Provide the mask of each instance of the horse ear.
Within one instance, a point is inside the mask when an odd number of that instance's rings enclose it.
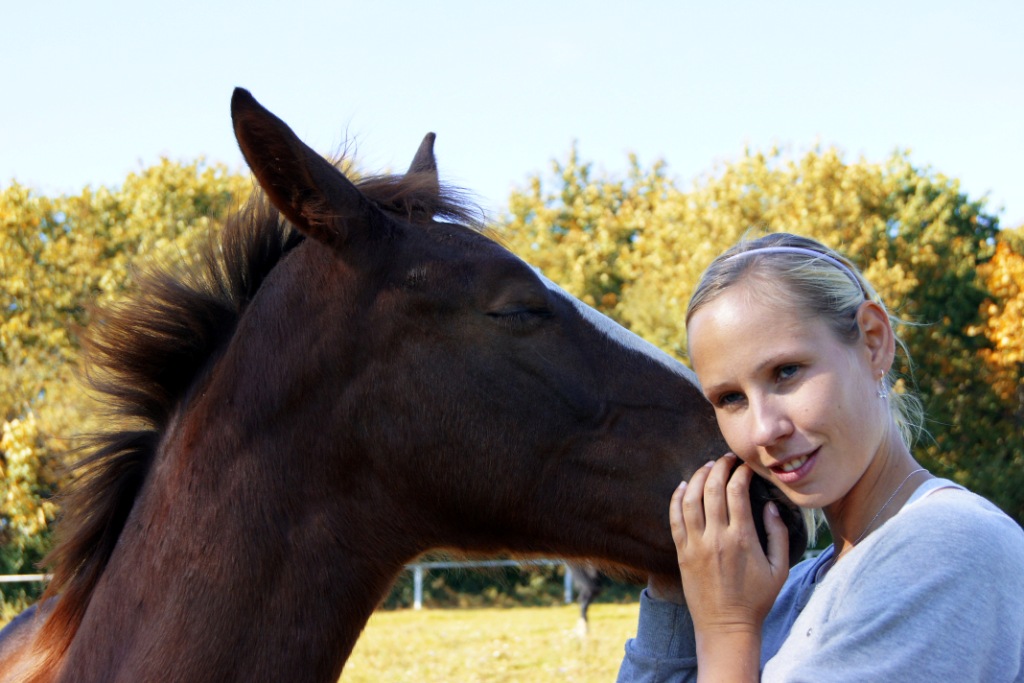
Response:
[[[425,173],[431,173],[436,179],[437,175],[437,167],[436,160],[433,149],[436,137],[436,133],[430,132],[425,135],[420,145],[406,174]]]
[[[231,100],[232,119],[235,135],[246,162],[273,205],[278,208],[291,223],[308,235],[335,248],[340,247],[352,239],[351,229],[356,220],[379,222],[373,219],[383,214],[338,169],[300,140],[285,123],[257,102],[247,90],[236,87]]]
[[[436,158],[433,150],[436,137],[435,133],[431,132],[425,135],[407,171],[406,176],[418,175],[424,184],[424,189],[429,189],[436,195],[440,193],[440,186],[437,169]]]

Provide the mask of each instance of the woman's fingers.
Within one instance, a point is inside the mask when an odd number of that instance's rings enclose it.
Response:
[[[729,524],[730,514],[729,506],[731,502],[727,494],[727,489],[730,479],[730,475],[737,461],[737,457],[730,453],[718,459],[711,468],[704,485],[703,498],[706,528],[720,530],[727,528]]]
[[[681,549],[689,534],[702,535],[708,527],[723,528],[729,523],[729,506],[726,494],[726,488],[731,471],[736,461],[736,456],[728,454],[715,461],[709,462],[694,473],[688,482],[683,482],[673,494],[670,506],[670,523],[676,546]]]
[[[729,517],[728,523],[731,525],[752,524],[752,512],[750,504],[750,485],[753,478],[753,471],[745,464],[741,464],[733,471],[726,487]]]
[[[704,499],[707,479],[713,468],[714,463],[710,462],[704,466],[698,469],[690,479],[682,494],[681,509],[682,518],[688,534],[694,533],[702,536],[706,526]]]
[[[670,503],[669,518],[673,540],[677,549],[682,549],[685,545],[687,537],[686,529],[682,511],[682,504],[683,496],[688,486],[687,482],[683,480],[673,493]]]
[[[776,502],[770,502],[765,506],[764,515],[764,520],[768,541],[767,556],[774,573],[781,571],[788,575],[789,563],[789,545],[788,530],[779,513]]]
[[[754,475],[752,469],[742,463],[737,466],[737,457],[731,453],[698,469],[688,482],[682,482],[672,495],[669,518],[673,537],[678,549],[682,550],[687,540],[694,535],[703,536],[707,531],[723,532],[729,529],[749,534],[752,538],[756,538],[749,495],[750,486]],[[786,535],[785,525],[776,514],[771,519],[778,538]]]

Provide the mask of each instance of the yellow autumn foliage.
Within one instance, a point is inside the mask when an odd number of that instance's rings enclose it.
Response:
[[[993,387],[1002,398],[1024,408],[1024,254],[1014,251],[1009,240],[999,240],[994,257],[979,269],[991,296],[983,304],[983,317],[987,318],[982,330],[991,343],[991,348],[982,349],[982,356],[989,364],[994,374]],[[1024,409],[1020,409],[1018,415],[1024,424]]]
[[[88,324],[90,306],[127,295],[133,283],[132,267],[150,259],[177,260],[194,253],[192,242],[217,229],[230,209],[248,196],[252,181],[198,161],[184,165],[167,160],[128,177],[119,188],[84,189],[80,195],[49,198],[14,182],[0,193],[0,408],[0,572],[30,571],[46,549],[47,531],[58,510],[53,498],[74,455],[75,436],[91,428],[94,412],[76,376],[77,350],[76,329]]]

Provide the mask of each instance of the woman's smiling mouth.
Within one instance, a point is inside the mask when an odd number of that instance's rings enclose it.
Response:
[[[818,453],[818,449],[809,453],[789,459],[779,464],[770,467],[771,471],[781,483],[790,484],[794,483],[807,476],[813,467]]]

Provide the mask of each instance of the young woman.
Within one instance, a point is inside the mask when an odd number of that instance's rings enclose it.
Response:
[[[638,636],[628,642],[618,681],[1024,681],[1024,530],[992,504],[950,481],[933,477],[914,460],[909,447],[920,426],[919,404],[907,394],[891,392],[891,369],[898,346],[892,318],[871,286],[848,260],[812,240],[781,233],[736,245],[713,262],[698,285],[686,317],[692,364],[732,452],[700,469],[673,494],[669,514],[682,580],[653,579],[642,596]],[[747,493],[754,472],[769,479],[800,507],[823,511],[835,544],[817,557],[788,569],[786,530],[771,505],[764,513],[769,539],[767,554],[758,545]]]

